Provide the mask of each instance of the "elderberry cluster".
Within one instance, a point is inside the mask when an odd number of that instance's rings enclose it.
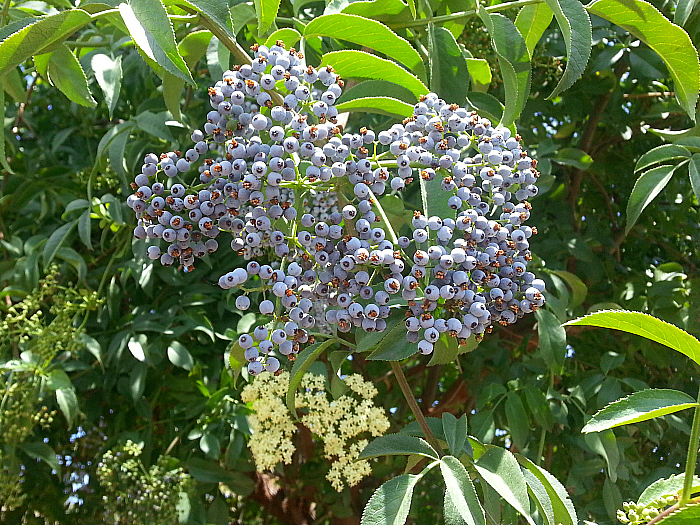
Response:
[[[430,354],[443,332],[464,342],[473,336],[479,339],[496,323],[508,324],[544,305],[544,282],[526,269],[531,258],[529,240],[538,230],[527,225],[531,208],[528,199],[538,194],[536,165],[507,128],[494,128],[489,120],[431,94],[421,97],[408,119],[376,134],[363,126],[358,133],[342,133],[335,104],[342,93],[343,82],[329,65],[316,69],[305,64],[303,55],[278,43],[270,48],[255,45],[253,63],[230,70],[208,91],[211,105],[203,131],[192,132],[193,147],[185,153],[148,154],[128,202],[139,220],[134,233],[137,238],[162,239],[168,247],[150,244],[147,255],[168,266],[178,260],[187,272],[193,269],[195,259],[218,249],[221,232],[225,232],[232,248],[249,262],[219,277],[222,289],[239,289],[236,306],[245,311],[252,305],[248,293],[261,290],[265,297],[256,308],[271,321],[239,337],[251,374],[280,370],[279,354],[291,358],[314,338],[310,331],[318,324],[346,333],[352,330],[385,331],[391,313],[404,308],[406,337],[423,354]],[[414,212],[411,236],[397,236],[377,196],[401,190],[420,179],[422,194],[445,193],[440,214]],[[187,184],[184,176],[205,153],[194,182]]]

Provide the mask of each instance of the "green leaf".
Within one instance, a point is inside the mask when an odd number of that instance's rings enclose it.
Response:
[[[189,351],[182,344],[177,341],[172,341],[168,347],[167,354],[168,354],[168,358],[173,365],[183,368],[189,371],[191,371],[194,365],[194,361]]]
[[[334,12],[340,12],[362,16],[369,18],[385,17],[390,19],[395,15],[397,15],[407,9],[407,5],[401,0],[371,0],[367,1],[349,0],[331,0],[323,14],[328,14]]]
[[[54,258],[58,250],[66,240],[77,225],[77,219],[63,225],[54,231],[48,239],[43,249],[43,261],[45,270],[48,267]]]
[[[515,392],[508,392],[505,403],[505,413],[508,426],[513,444],[520,450],[524,449],[529,432],[528,416],[525,411],[525,408],[519,395]]]
[[[442,416],[442,424],[444,433],[451,455],[459,457],[464,450],[464,446],[467,440],[467,417],[464,413],[458,420],[454,415],[449,412],[445,412]]]
[[[525,5],[518,14],[515,21],[515,25],[518,29],[523,37],[531,58],[534,50],[534,49],[551,22],[553,18],[553,13],[550,7],[545,3]]]
[[[410,455],[414,454],[435,459],[439,459],[437,452],[424,440],[418,437],[406,434],[388,434],[377,438],[370,442],[360,454],[358,459],[367,459],[381,456],[396,455]]]
[[[35,19],[25,26],[5,38],[0,43],[0,77],[34,55],[41,54],[41,51],[58,42],[62,41],[79,29],[93,20],[89,13],[79,9],[72,9]]]
[[[683,488],[684,482],[684,474],[675,474],[666,479],[660,479],[654,482],[645,489],[640,496],[637,502],[640,505],[647,506],[659,498],[679,494]],[[694,475],[692,493],[700,492],[700,477]]]
[[[237,494],[243,496],[252,493],[255,487],[255,483],[249,478],[239,472],[229,471],[222,468],[217,461],[203,459],[194,457],[189,457],[183,464],[191,476],[195,479],[204,483],[217,483],[221,482],[226,484]]]
[[[234,385],[236,384],[237,380],[241,373],[243,367],[246,366],[247,361],[245,358],[245,351],[239,344],[237,340],[231,345],[225,357],[225,363],[232,369],[234,377]]]
[[[434,417],[425,417],[426,421],[432,433],[436,439],[447,442],[447,438],[444,434],[443,424],[441,419]],[[424,434],[417,421],[411,421],[410,423],[400,430],[400,433],[404,433],[415,436],[421,437],[425,437]]]
[[[594,415],[582,429],[582,433],[596,432],[620,426],[644,421],[669,414],[689,408],[700,406],[692,397],[680,391],[669,389],[647,389],[632,394],[608,405]]]
[[[213,22],[216,26],[230,37],[234,39],[234,34],[232,30],[234,26],[232,21],[231,12],[229,8],[230,2],[223,2],[220,0],[178,0],[178,3],[188,6],[203,15],[208,19]],[[243,4],[252,11],[248,4]]]
[[[419,176],[422,204],[423,208],[422,212],[426,217],[437,216],[444,218],[454,218],[456,215],[456,211],[450,208],[447,203],[448,199],[448,194],[441,188],[443,177],[441,171],[438,171],[435,177],[430,181],[425,180],[422,176]]]
[[[47,66],[47,74],[49,81],[61,91],[69,100],[83,106],[90,107],[95,107],[97,104],[90,92],[85,74],[79,62],[75,56],[65,44],[60,44],[50,55]]]
[[[682,146],[674,144],[664,144],[649,151],[640,157],[635,166],[635,172],[637,172],[651,167],[659,163],[682,159],[689,158],[691,155],[690,151],[686,148]]]
[[[91,66],[95,74],[96,79],[103,93],[111,119],[118,100],[121,84],[122,73],[121,60],[121,55],[113,60],[107,55],[98,53],[94,55],[91,60]]]
[[[258,23],[258,36],[262,36],[270,27],[274,21],[278,11],[280,3],[280,0],[254,0],[255,11],[257,15]]]
[[[552,10],[564,37],[567,53],[567,63],[566,68],[559,82],[547,99],[551,99],[572,86],[582,75],[590,57],[592,42],[592,30],[590,18],[582,3],[577,0],[546,0]]]
[[[578,520],[574,506],[565,487],[550,473],[537,465],[521,454],[516,454],[516,457],[520,464],[536,477],[541,482],[548,494],[554,514],[554,522],[559,525],[578,525]]]
[[[672,513],[658,522],[661,525],[696,525],[700,520],[700,504],[689,504]]]
[[[562,326],[594,326],[614,329],[641,336],[660,343],[685,355],[700,365],[700,341],[676,326],[644,313],[631,311],[620,310],[618,311],[601,311],[567,322]]]
[[[277,41],[281,40],[285,45],[288,48],[296,45],[303,36],[295,29],[291,28],[284,28],[276,31],[271,34],[267,39],[265,43],[267,47],[274,45]]]
[[[524,391],[526,403],[529,410],[532,414],[537,425],[550,431],[553,425],[553,420],[550,408],[544,393],[534,385],[530,384],[526,384],[524,387]]]
[[[140,129],[156,137],[170,142],[175,141],[173,137],[165,123],[167,112],[156,114],[149,111],[143,111],[134,117],[135,122]]]
[[[566,355],[566,332],[561,326],[559,321],[553,313],[543,309],[539,309],[535,314],[538,324],[539,347],[541,351],[541,354],[549,369],[557,373],[561,373]]]
[[[372,349],[381,341],[389,335],[397,324],[403,324],[405,317],[402,312],[394,310],[386,320],[387,326],[383,332],[373,331],[375,332],[368,332],[360,331],[356,336],[356,352],[364,352]]]
[[[79,236],[81,240],[86,246],[90,250],[92,250],[91,233],[91,210],[85,210],[81,215],[78,220],[78,230]]]
[[[424,81],[427,79],[424,65],[420,56],[410,43],[383,24],[374,20],[355,15],[339,13],[320,16],[310,21],[304,29],[304,38],[308,39],[319,36],[348,41],[358,45],[372,49],[402,64],[410,71],[414,72],[417,77]]]
[[[526,481],[530,498],[535,501],[540,514],[544,520],[546,525],[557,525],[554,519],[553,507],[545,487],[536,476],[526,469],[522,470],[522,472]]]
[[[409,474],[402,474],[382,484],[374,493],[363,510],[361,521],[361,525],[404,525],[410,509],[414,486],[421,476]]]
[[[350,50],[343,50],[325,54],[319,67],[331,65],[340,76],[347,78],[378,79],[395,83],[408,89],[417,97],[428,92],[428,88],[414,75],[393,62],[362,51]]]
[[[128,342],[128,348],[132,355],[139,361],[145,361],[146,359],[145,349],[144,347],[147,343],[147,339],[145,335],[139,333],[139,335],[131,337]]]
[[[536,525],[529,513],[529,501],[527,493],[527,484],[516,459],[509,451],[499,447],[491,447],[475,462],[475,466],[481,478],[489,485],[509,504],[525,517],[530,525]]]
[[[336,103],[336,105],[355,99],[369,97],[389,97],[400,100],[412,105],[416,103],[418,99],[411,91],[403,87],[393,83],[381,80],[369,80],[359,83],[343,92],[343,93]]]
[[[692,157],[689,164],[689,175],[692,188],[699,202],[700,202],[700,153],[695,153]]]
[[[221,450],[221,446],[219,438],[216,435],[209,432],[205,432],[201,437],[199,442],[200,448],[207,456],[213,459],[218,459],[220,455]]]
[[[471,107],[478,111],[480,115],[490,119],[493,122],[500,122],[503,115],[504,107],[499,100],[490,94],[474,91],[467,92],[467,101]]]
[[[72,383],[69,377],[66,372],[62,369],[55,369],[47,374],[46,378],[46,382],[45,387],[51,390],[66,389],[73,388]]]
[[[525,105],[530,92],[531,72],[529,51],[522,36],[512,21],[503,15],[497,14],[489,14],[482,5],[479,5],[479,15],[489,32],[493,47],[497,55],[504,83],[505,95],[505,109],[500,125],[507,127],[517,119]]]
[[[469,74],[466,61],[453,35],[447,28],[428,23],[428,52],[430,75],[430,89],[449,103],[464,104],[468,87],[465,81]]]
[[[444,456],[440,462],[440,467],[452,505],[454,506],[462,519],[469,525],[485,525],[486,521],[484,511],[480,503],[472,482],[465,468],[457,458],[452,456]]]
[[[649,46],[663,59],[674,81],[676,96],[680,104],[694,122],[696,117],[696,105],[700,88],[700,65],[697,52],[688,34],[680,27],[671,23],[667,18],[652,5],[642,0],[597,0],[585,7],[590,13],[599,16],[621,27]]]
[[[400,320],[391,330],[387,329],[384,333],[386,334],[376,345],[374,351],[365,359],[370,360],[395,361],[400,361],[413,355],[418,351],[416,343],[409,343],[406,339],[406,328]]]
[[[677,166],[663,165],[647,171],[638,178],[634,186],[627,205],[627,223],[625,229],[626,235],[630,231],[638,219],[642,212],[665,187],[670,180],[678,166],[683,165],[683,163]]]
[[[31,442],[27,443],[22,443],[18,444],[18,448],[34,459],[39,459],[45,462],[51,469],[55,470],[58,476],[60,477],[61,467],[56,453],[52,447],[45,443],[41,442]]]
[[[684,26],[691,14],[693,10],[696,5],[698,0],[678,0],[675,11],[673,20],[674,24],[680,26]]]
[[[588,291],[587,287],[577,275],[563,270],[555,270],[553,273],[565,281],[571,292],[570,307],[575,308],[583,303],[587,295]]]
[[[4,125],[1,131],[2,131],[0,138],[0,164],[8,173],[12,174],[14,173],[11,168],[8,162],[6,154],[5,134]],[[0,108],[2,108],[2,112],[3,124],[5,117],[5,90],[0,89]]]
[[[55,393],[58,405],[67,421],[69,428],[73,426],[73,422],[76,420],[78,413],[78,400],[74,389],[72,386],[69,388],[62,388],[55,391]]]
[[[195,85],[187,65],[177,49],[173,28],[164,5],[160,0],[131,0],[130,4],[120,3],[119,10],[122,18],[134,42],[143,53],[151,60],[155,62],[171,74],[182,79],[190,84]]]
[[[582,170],[588,169],[593,162],[593,159],[585,152],[579,149],[573,148],[560,148],[552,159],[556,163],[569,166],[572,166]]]
[[[608,476],[613,483],[617,480],[617,469],[620,459],[619,451],[615,435],[612,430],[606,430],[599,433],[591,433],[584,436],[586,444],[596,453],[603,457],[606,461],[608,472]]]
[[[14,68],[3,76],[0,79],[3,88],[17,103],[25,103],[26,99],[26,83],[22,77],[21,79],[18,68]]]
[[[380,114],[390,116],[406,117],[411,115],[413,111],[413,106],[395,98],[381,96],[369,97],[357,98],[344,102],[335,105],[339,113],[350,112],[355,113],[360,112]]]
[[[148,368],[146,364],[142,362],[138,362],[133,367],[129,375],[129,392],[134,403],[138,402],[141,398],[145,389],[146,383],[146,379]]]
[[[333,338],[328,340],[310,345],[296,356],[290,375],[289,387],[286,396],[286,404],[290,412],[294,415],[296,414],[296,409],[295,405],[297,388],[301,382],[303,376],[309,368],[321,354],[324,350],[336,342]]]
[[[469,58],[465,58],[469,74],[472,80],[472,88],[478,92],[486,92],[491,84],[492,76],[490,65],[485,59]]]

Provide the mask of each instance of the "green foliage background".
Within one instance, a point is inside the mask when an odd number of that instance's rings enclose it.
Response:
[[[95,471],[101,453],[129,439],[143,444],[142,463],[152,465],[163,455],[173,456],[197,480],[182,516],[189,523],[356,523],[376,487],[405,470],[404,457],[376,459],[373,477],[339,495],[323,480],[325,465],[318,450],[267,477],[257,474],[246,446],[249,408],[238,400],[242,384],[223,359],[230,343],[255,323],[255,315],[236,310],[233,295],[216,287],[217,277],[243,261],[223,248],[190,273],[150,264],[143,243],[132,242],[133,216],[123,202],[145,152],[182,148],[209,108],[206,88],[241,57],[233,36],[244,49],[256,42],[304,38],[303,49],[309,64],[332,63],[352,86],[340,101],[352,108],[347,129],[385,129],[401,118],[396,114],[415,103],[421,82],[447,99],[515,125],[542,173],[532,219],[539,231],[531,244],[549,288],[548,309],[513,327],[497,329],[475,350],[435,365],[417,357],[402,364],[425,415],[468,414],[469,434],[484,442],[507,446],[539,462],[567,487],[581,519],[610,524],[623,501],[636,499],[652,481],[682,472],[690,426],[686,411],[599,434],[580,434],[590,416],[617,398],[648,387],[677,389],[696,397],[697,372],[687,358],[657,344],[633,336],[582,327],[560,328],[562,322],[595,310],[620,307],[650,313],[700,336],[700,232],[698,212],[700,128],[694,124],[698,85],[696,46],[700,37],[700,13],[695,2],[599,0],[585,7],[576,0],[474,4],[471,0],[294,1],[172,1],[132,1],[137,21],[149,13],[170,18],[174,31],[153,15],[153,49],[136,46],[116,2],[80,2],[76,11],[66,0],[6,2],[2,11],[0,70],[4,101],[4,166],[0,188],[0,350],[4,393],[16,377],[37,387],[17,423],[31,428],[21,441],[1,426],[3,473],[22,469],[23,504],[0,514],[5,523],[100,523],[107,489],[97,483]],[[411,414],[385,363],[354,354],[341,368],[375,380],[395,432],[405,426]],[[440,483],[435,469],[414,496],[411,524],[441,522],[443,493],[426,489]],[[361,76],[351,55],[324,55],[359,49],[403,64],[392,78],[383,65]],[[387,208],[398,231],[421,201],[417,188],[408,189]],[[322,14],[345,13],[381,22],[408,41],[405,50],[390,39],[384,42],[377,22],[319,19]],[[44,406],[55,412],[48,425],[26,421]],[[23,368],[27,349],[43,357]],[[57,264],[56,283],[41,281]],[[508,40],[516,26],[525,40]]]

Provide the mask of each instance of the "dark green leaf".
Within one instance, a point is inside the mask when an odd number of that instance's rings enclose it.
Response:
[[[428,29],[430,84],[430,89],[449,103],[456,103],[460,105],[464,103],[468,89],[465,79],[468,75],[467,63],[452,33],[444,27],[428,23]]]
[[[689,164],[689,173],[691,185],[698,201],[700,202],[700,153],[695,153],[692,157]]]
[[[454,218],[456,215],[456,210],[451,209],[448,204],[448,196],[442,188],[442,181],[444,178],[441,171],[439,169],[436,175],[431,181],[426,181],[423,177],[419,177],[422,203],[423,207],[422,212],[426,217],[437,216],[444,218]]]
[[[199,441],[200,449],[209,457],[213,459],[218,459],[220,455],[220,450],[221,446],[219,438],[215,434],[208,432],[204,432]]]
[[[462,463],[456,457],[450,456],[446,456],[441,459],[440,466],[441,470],[447,489],[452,504],[456,509],[462,519],[469,525],[485,525],[486,523],[484,511],[480,503],[470,477]]]
[[[567,53],[567,64],[564,73],[548,99],[553,98],[573,85],[582,75],[590,57],[592,41],[592,29],[590,19],[582,3],[577,0],[546,0],[552,10],[564,37]]]
[[[65,389],[69,389],[73,387],[70,379],[66,373],[63,369],[55,369],[47,374],[46,379],[46,388],[52,390]]]
[[[585,7],[590,13],[599,16],[623,28],[654,50],[664,61],[674,81],[676,97],[691,119],[695,120],[698,95],[700,88],[700,65],[697,52],[688,34],[680,27],[673,24],[651,4],[642,0],[627,0],[623,2],[615,0],[597,0]]]
[[[641,336],[667,346],[687,356],[700,365],[700,342],[696,338],[679,328],[671,324],[644,313],[621,310],[618,311],[600,311],[568,322],[563,325],[594,326],[614,329]]]
[[[78,223],[77,219],[65,224],[54,231],[49,238],[44,246],[43,253],[43,257],[44,267],[47,268],[55,257],[57,251],[66,240]]]
[[[135,364],[130,373],[129,380],[129,390],[132,400],[136,403],[141,399],[146,385],[146,379],[148,368],[146,364],[142,362],[139,362]]]
[[[493,122],[500,122],[503,115],[504,108],[500,101],[490,94],[474,91],[467,92],[467,101],[471,107],[478,111],[480,115],[490,119]]]
[[[184,461],[184,466],[193,478],[204,483],[225,483],[237,494],[243,496],[250,494],[254,490],[255,484],[250,478],[238,472],[225,470],[219,466],[218,462],[192,457]]]
[[[571,166],[584,170],[588,169],[593,162],[592,158],[588,154],[581,150],[573,148],[560,148],[552,159],[555,162],[559,164]]]
[[[48,445],[48,444],[40,442],[25,442],[18,445],[21,450],[34,459],[39,459],[43,461],[60,476],[61,468],[57,455],[53,448]]]
[[[374,351],[365,359],[369,360],[400,361],[415,354],[418,351],[417,344],[408,342],[405,335],[406,331],[404,324],[400,321],[390,330],[385,330],[386,336],[381,339],[376,345]]]
[[[526,481],[514,456],[506,450],[499,447],[491,447],[475,462],[475,466],[484,482],[488,483],[503,499],[525,517],[530,525],[536,525],[529,513],[529,502]]]
[[[679,0],[676,5],[675,13],[674,14],[673,23],[679,26],[684,26],[691,14],[698,0]]]
[[[113,60],[106,54],[94,54],[91,60],[91,67],[95,74],[95,77],[103,93],[109,113],[111,119],[119,97],[121,85],[122,72],[121,61],[122,57],[120,56]]]
[[[509,126],[518,118],[527,100],[530,90],[531,72],[529,51],[521,34],[511,20],[500,14],[489,14],[481,4],[479,10],[479,15],[487,28],[491,37],[492,43],[497,55],[503,78],[505,91],[505,109],[500,124],[504,126]]]
[[[526,5],[522,8],[516,17],[515,24],[523,37],[531,57],[535,47],[551,22],[553,17],[552,9],[544,2],[542,3]]]
[[[92,250],[91,233],[91,210],[85,210],[81,215],[78,220],[78,231],[81,241],[85,244],[88,249]]]
[[[144,131],[154,136],[170,142],[174,140],[167,126],[165,125],[167,112],[156,114],[149,111],[145,111],[138,114],[134,119],[138,127]]]
[[[397,324],[403,325],[405,317],[398,309],[392,312],[386,320],[387,326],[383,332],[373,331],[375,332],[368,332],[360,331],[356,336],[356,352],[364,352],[372,349],[381,341],[389,335]]]
[[[540,515],[544,520],[546,525],[557,525],[554,519],[554,515],[551,501],[545,487],[536,476],[526,469],[522,470],[522,472],[526,481],[530,498],[535,501]]]
[[[395,83],[408,89],[417,97],[428,92],[428,88],[414,75],[393,62],[361,51],[351,50],[345,50],[328,53],[324,55],[320,66],[331,65],[340,76],[347,78],[378,79]]]
[[[405,40],[383,24],[374,20],[355,15],[339,13],[321,16],[310,21],[304,29],[304,38],[310,38],[318,36],[326,36],[341,40],[345,40],[377,51],[402,64],[410,71],[414,72],[417,77],[424,81],[426,80],[426,72],[421,58],[417,51]]]
[[[409,474],[404,474],[391,479],[380,486],[371,497],[364,509],[361,520],[361,525],[403,525],[407,518],[415,485],[421,476]]]
[[[243,367],[247,365],[247,360],[245,358],[245,350],[235,341],[231,346],[225,359],[225,363],[232,369],[234,376],[234,385],[235,385]]]
[[[323,342],[311,345],[297,355],[290,374],[289,386],[286,397],[286,404],[289,410],[292,414],[296,414],[295,402],[296,398],[296,392],[297,388],[301,382],[303,376],[324,350],[336,342],[332,338]]]
[[[467,418],[465,413],[458,420],[454,415],[449,412],[445,412],[442,416],[442,422],[444,434],[447,441],[450,452],[454,457],[459,457],[464,450],[464,446],[467,440]]]
[[[596,432],[628,424],[644,421],[669,414],[689,408],[700,406],[691,396],[679,391],[668,389],[647,389],[618,400],[608,405],[593,416],[586,424],[582,430],[583,433]]]
[[[585,442],[593,451],[605,459],[608,470],[608,476],[613,483],[617,480],[617,469],[620,460],[620,456],[616,438],[612,430],[605,430],[598,433],[590,433],[585,435]]]
[[[377,438],[370,442],[360,454],[358,459],[365,459],[389,455],[410,455],[414,454],[434,459],[438,459],[437,452],[424,440],[418,437],[407,434],[400,434],[388,434]]]
[[[46,16],[29,21],[29,25],[19,28],[0,42],[0,76],[13,69],[31,56],[41,54],[41,51],[55,43],[63,40],[76,31],[90,22],[93,18],[86,12],[79,9],[70,9],[51,15]]]
[[[535,316],[538,322],[539,347],[543,358],[551,370],[557,373],[561,373],[566,353],[566,332],[560,325],[559,320],[551,312],[541,309],[536,312]]]
[[[525,411],[525,408],[519,395],[515,392],[508,392],[505,403],[505,413],[513,444],[520,450],[524,449],[529,432],[528,416]]]
[[[155,62],[171,74],[193,85],[194,81],[185,62],[177,49],[173,28],[164,5],[160,0],[132,0],[129,4],[121,3],[119,9],[122,18],[134,42],[143,53],[151,60]]]
[[[436,439],[447,442],[446,436],[444,434],[443,424],[441,419],[434,417],[426,417],[426,421],[432,433]],[[420,437],[425,437],[424,434],[417,421],[411,421],[410,423],[400,430],[400,433],[404,433]]]

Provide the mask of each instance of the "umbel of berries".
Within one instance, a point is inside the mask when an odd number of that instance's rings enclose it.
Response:
[[[464,343],[471,337],[479,339],[497,323],[507,325],[543,306],[545,283],[527,269],[531,258],[529,241],[537,229],[527,224],[531,213],[530,199],[538,194],[536,163],[522,148],[520,137],[465,108],[446,102],[433,93],[423,96],[403,122],[377,134],[363,126],[357,133],[343,132],[337,124],[337,102],[344,84],[330,66],[315,68],[306,64],[302,54],[279,43],[269,48],[255,45],[252,62],[227,72],[208,92],[211,106],[202,130],[192,132],[193,147],[186,151],[147,155],[127,200],[139,221],[133,235],[148,242],[147,255],[165,265],[177,264],[190,272],[196,260],[227,244],[248,262],[220,276],[219,287],[238,292],[235,304],[240,311],[255,307],[265,322],[239,338],[251,374],[279,371],[282,358],[292,359],[312,339],[311,329],[329,332],[384,331],[392,311],[404,314],[407,341],[423,354],[430,354],[443,333]],[[439,216],[418,209],[411,218],[411,235],[398,237],[392,226],[382,221],[381,194],[399,191],[420,179],[440,187],[450,211]],[[263,299],[254,306],[247,294],[250,287],[263,292]]]

